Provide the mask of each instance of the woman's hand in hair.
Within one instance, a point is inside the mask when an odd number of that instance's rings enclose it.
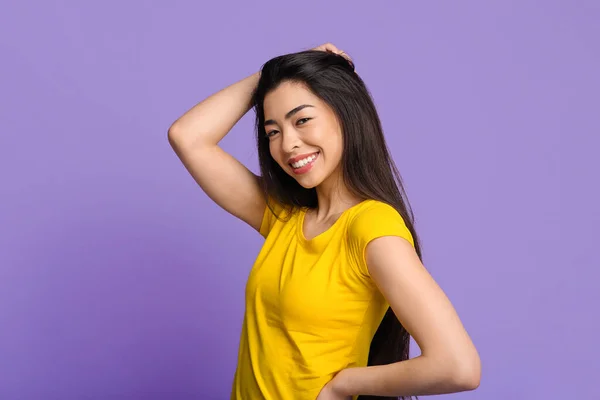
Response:
[[[349,55],[344,52],[331,43],[326,43],[311,49],[314,50],[330,52],[335,54],[340,55],[352,62],[352,60]]]

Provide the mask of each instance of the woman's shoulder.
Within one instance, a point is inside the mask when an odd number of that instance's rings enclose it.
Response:
[[[358,204],[357,206],[353,207],[349,217],[351,221],[357,221],[366,220],[374,218],[389,217],[399,218],[402,219],[402,217],[398,211],[391,205],[382,201],[374,199],[367,199]]]
[[[262,223],[260,229],[260,233],[265,238],[277,223],[286,223],[290,221],[293,216],[297,214],[300,210],[299,208],[292,205],[285,204],[278,200],[273,196],[267,196],[266,203]]]
[[[357,207],[353,208],[348,221],[348,235],[350,239],[355,238],[373,237],[381,235],[387,232],[394,232],[409,239],[412,243],[412,236],[406,225],[405,220],[395,207],[385,202],[373,199],[362,201]]]

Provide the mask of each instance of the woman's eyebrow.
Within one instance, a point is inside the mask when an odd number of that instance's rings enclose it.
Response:
[[[309,107],[314,107],[313,105],[305,104],[298,106],[286,113],[285,118],[286,120],[290,118],[298,112],[303,109]],[[273,119],[270,119],[265,121],[264,126],[277,124],[276,123]]]

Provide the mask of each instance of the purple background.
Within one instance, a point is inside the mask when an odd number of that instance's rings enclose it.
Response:
[[[457,399],[600,399],[598,268],[599,211],[600,1],[382,2],[151,2],[3,2],[0,8],[0,196],[0,399],[227,399],[231,384],[242,317],[244,282],[262,242],[260,236],[213,204],[194,183],[167,144],[168,125],[199,100],[255,71],[271,57],[331,42],[348,52],[374,95],[395,160],[405,180],[423,242],[425,264],[453,302],[481,354],[484,370],[478,391],[444,396]],[[250,112],[221,144],[256,172],[257,164]]]

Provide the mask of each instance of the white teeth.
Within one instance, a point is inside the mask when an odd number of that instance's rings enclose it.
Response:
[[[317,156],[317,154],[315,154],[311,156],[294,163],[291,164],[293,168],[299,168],[306,165],[307,164],[314,160]]]

